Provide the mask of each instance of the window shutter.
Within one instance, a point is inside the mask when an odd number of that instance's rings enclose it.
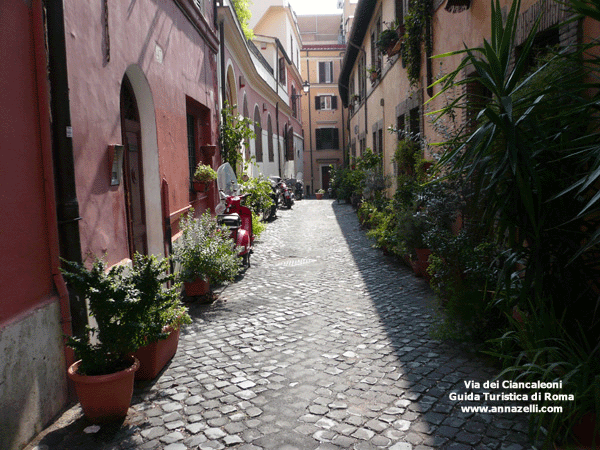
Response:
[[[331,108],[332,110],[336,110],[337,108],[337,96],[333,95],[331,99]]]
[[[289,162],[290,161],[294,159],[294,145],[293,147],[294,138],[293,127],[292,127],[288,129],[288,133],[287,140],[288,138],[287,148],[287,153],[286,158]]]
[[[326,81],[326,63],[324,62],[320,62],[318,63],[319,73],[319,83],[325,83]]]
[[[315,96],[315,110],[320,110],[321,108],[320,109],[321,104],[320,100],[320,96]]]
[[[339,132],[337,128],[332,129],[332,131],[333,136],[332,137],[333,144],[332,142],[332,148],[337,149],[339,148]]]

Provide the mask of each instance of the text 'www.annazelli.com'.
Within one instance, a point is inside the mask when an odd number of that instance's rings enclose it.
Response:
[[[484,405],[476,406],[461,406],[461,412],[466,413],[543,413],[563,413],[563,406],[540,406],[536,404],[522,406],[518,405],[510,406],[488,406]]]

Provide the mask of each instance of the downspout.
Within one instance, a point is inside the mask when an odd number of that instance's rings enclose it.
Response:
[[[61,319],[62,335],[67,336],[72,336],[71,321],[71,316],[69,304],[69,295],[65,281],[60,271],[60,247],[58,235],[58,227],[55,192],[53,182],[54,178],[52,148],[52,137],[50,129],[51,120],[49,108],[50,103],[47,70],[47,55],[45,45],[45,32],[42,0],[35,0],[32,6],[33,16],[37,90],[40,140],[43,164],[44,182],[44,192],[46,208],[46,219],[48,223],[48,237],[50,253],[50,264],[52,276],[58,294]],[[73,350],[64,345],[65,359],[68,368],[75,360]]]
[[[52,150],[54,165],[54,187],[56,195],[57,219],[60,256],[64,259],[78,263],[82,263],[80,238],[78,221],[80,220],[76,188],[68,82],[63,3],[62,1],[45,0],[47,34],[49,59],[50,105],[52,125]],[[84,298],[69,288],[69,296],[72,332],[76,337],[85,334],[87,322],[87,310]]]
[[[226,95],[225,72],[225,53],[224,30],[224,21],[221,19],[219,28],[220,50],[220,67],[221,75],[220,73],[221,83],[221,87],[222,107],[224,110],[226,99]],[[233,105],[229,105],[230,107]]]
[[[309,132],[310,154],[310,159],[311,179],[310,188],[314,193],[314,183],[313,162],[313,154],[312,131],[312,125],[311,110],[313,105],[311,100],[310,93],[310,87],[308,93],[308,102],[309,124]],[[309,54],[309,50],[307,50],[306,53],[307,77],[310,86]]]
[[[279,113],[279,102],[277,102],[276,105],[276,118],[277,140],[277,145],[278,165],[278,169],[279,175],[281,178],[281,144],[280,140]]]
[[[342,121],[341,119],[342,127],[342,144],[343,142],[342,149],[342,167],[346,167],[346,153],[345,126],[344,109],[343,104],[344,104],[340,96],[340,104],[342,116]],[[341,63],[341,58],[340,60],[340,65]],[[339,55],[341,56],[343,53]]]
[[[368,122],[367,99],[366,90],[365,88],[364,110],[365,133],[365,149],[366,147],[366,141],[368,134]],[[353,40],[349,40],[348,43],[360,51],[362,51],[365,57],[365,65],[367,56],[366,52],[363,48],[358,46],[351,41]],[[364,74],[359,74],[359,76],[364,76]]]

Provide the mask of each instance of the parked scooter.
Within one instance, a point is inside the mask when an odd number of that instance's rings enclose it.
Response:
[[[242,200],[250,194],[240,194],[240,189],[234,172],[229,163],[225,163],[217,169],[217,185],[219,190],[220,202],[215,209],[217,213],[217,219],[220,224],[228,227],[231,233],[231,236],[239,250],[238,255],[242,257],[243,266],[250,267],[250,256],[253,250],[253,244],[254,238],[252,226],[252,213],[250,209],[242,204]]]
[[[291,189],[294,194],[295,200],[301,200],[303,197],[303,182],[297,179],[292,178],[290,179],[285,180],[286,185]]]
[[[283,205],[289,209],[291,209],[295,201],[295,196],[291,186],[287,185],[284,181],[281,181],[281,187],[283,194]]]
[[[263,220],[268,221],[276,216],[277,209],[281,201],[281,194],[279,185],[277,179],[280,177],[270,176],[269,179],[271,186],[272,191],[269,195],[271,196],[272,204],[270,208],[263,211]]]
[[[292,191],[283,180],[279,176],[271,175],[269,177],[272,183],[276,184],[277,205],[282,207],[286,207],[290,210],[294,202],[294,195]]]

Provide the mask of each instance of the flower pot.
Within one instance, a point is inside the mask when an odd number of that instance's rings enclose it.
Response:
[[[77,361],[68,368],[68,376],[74,382],[77,395],[85,416],[91,423],[105,423],[123,419],[127,414],[132,398],[135,372],[139,367],[139,361],[132,356],[132,365],[128,368],[112,374],[91,376],[78,374],[78,369],[81,361]]]
[[[155,378],[169,361],[175,354],[177,350],[180,331],[179,327],[176,329],[170,329],[171,332],[167,338],[156,341],[138,349],[133,355],[140,361],[140,366],[135,375],[135,380],[151,380]]]
[[[394,56],[399,53],[401,49],[402,42],[403,41],[399,40],[389,46],[386,50],[387,56],[390,57]]]
[[[413,262],[413,269],[417,276],[423,276],[428,277],[427,268],[429,267],[429,263],[428,258],[431,253],[430,249],[417,248],[415,251],[417,255],[417,260]]]
[[[193,187],[196,192],[207,192],[210,187],[212,182],[206,182],[194,181],[193,183]]]
[[[184,282],[184,286],[187,297],[199,296],[207,294],[210,290],[210,281],[199,277],[194,280],[190,282]]]
[[[322,199],[324,194],[318,193],[315,194],[317,199],[318,200]]]
[[[379,75],[378,72],[374,71],[375,72],[370,72],[370,78],[371,82],[375,82],[378,78]]]

